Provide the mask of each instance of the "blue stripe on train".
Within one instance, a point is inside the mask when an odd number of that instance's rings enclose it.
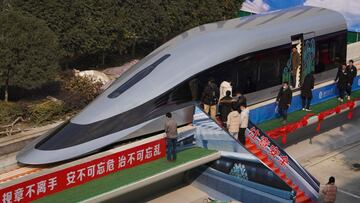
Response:
[[[258,124],[262,122],[276,118],[277,117],[278,117],[275,101],[274,103],[268,104],[252,110],[250,112],[250,119],[253,123]],[[313,98],[311,104],[312,105],[327,101],[328,100],[337,96],[338,95],[338,91],[336,87],[336,84],[333,84],[319,88],[313,90]],[[292,103],[288,113],[293,112],[299,110],[302,108],[301,103],[301,99],[300,95],[298,95],[293,97]],[[357,90],[360,89],[360,76],[357,76],[352,86],[353,90]]]

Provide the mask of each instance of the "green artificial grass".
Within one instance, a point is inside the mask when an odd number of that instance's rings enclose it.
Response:
[[[174,162],[169,162],[164,158],[159,159],[152,162],[116,172],[104,177],[90,181],[84,184],[63,191],[37,200],[34,202],[41,203],[53,203],[57,202],[62,203],[77,202],[82,201],[95,196],[115,189],[135,182],[149,177],[165,171],[183,164],[206,156],[217,152],[213,150],[209,150],[202,148],[192,148],[181,152],[177,153],[177,160]]]
[[[337,98],[333,98],[324,102],[314,105],[311,106],[311,112],[308,112],[300,110],[288,114],[288,123],[299,121],[306,115],[309,114],[317,114],[321,112],[335,107],[341,103]],[[257,126],[265,132],[279,127],[282,126],[282,121],[278,118],[270,120],[261,123],[257,125]],[[352,92],[352,98],[360,98],[360,90]]]

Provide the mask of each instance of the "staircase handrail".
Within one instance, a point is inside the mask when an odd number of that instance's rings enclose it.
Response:
[[[277,147],[278,147],[279,150],[281,154],[286,155],[288,158],[288,164],[298,173],[318,192],[319,192],[320,188],[320,184],[318,180],[315,178],[294,159],[284,150],[271,138],[264,132],[254,124],[250,121],[249,122],[249,129],[252,127],[256,127],[261,135],[267,137],[271,144]]]

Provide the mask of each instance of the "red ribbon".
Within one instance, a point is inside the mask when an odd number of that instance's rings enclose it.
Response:
[[[318,122],[316,130],[318,132],[320,132],[321,124],[321,123],[324,119],[330,115],[334,114],[337,110],[336,111],[334,107],[333,109],[331,109],[321,112],[317,115],[318,117]]]
[[[335,113],[337,114],[341,112],[341,110],[343,110],[349,108],[349,112],[347,117],[348,119],[352,119],[353,117],[353,110],[355,106],[355,101],[359,101],[359,99],[357,98],[352,100],[351,100],[343,104],[339,105],[332,109],[327,110],[318,114],[318,124],[316,130],[318,132],[320,132],[321,125],[320,123],[327,117]]]
[[[311,116],[315,116],[315,114],[306,114],[301,120],[294,123],[291,123],[269,131],[267,133],[272,139],[276,139],[280,137],[282,137],[282,143],[286,145],[287,135],[290,133],[302,127],[307,126],[308,122],[308,120]],[[360,101],[360,99],[356,98],[345,103],[337,106],[334,108],[321,112],[317,115],[318,117],[318,121],[316,131],[320,133],[321,126],[321,122],[327,117],[335,113],[337,114],[341,112],[341,110],[343,110],[349,108],[349,112],[347,118],[352,120],[353,116],[353,110],[355,106],[355,101]]]
[[[348,119],[352,119],[353,117],[353,110],[355,106],[355,101],[351,100],[350,102],[349,100],[349,111],[347,119],[348,117]]]
[[[281,135],[282,139],[282,143],[286,145],[287,135],[290,133],[302,127],[307,125],[308,123],[307,121],[309,117],[314,116],[314,114],[307,114],[307,115],[303,117],[300,121],[286,125],[283,126],[267,132],[267,133],[271,138],[276,139],[280,137]]]

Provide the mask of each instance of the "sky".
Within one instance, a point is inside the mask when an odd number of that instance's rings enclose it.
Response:
[[[246,0],[243,5],[242,10],[254,13],[265,13],[271,11],[284,9],[293,7],[298,6],[306,5],[320,7],[335,10],[343,14],[347,22],[348,30],[353,31],[360,32],[360,0]]]

